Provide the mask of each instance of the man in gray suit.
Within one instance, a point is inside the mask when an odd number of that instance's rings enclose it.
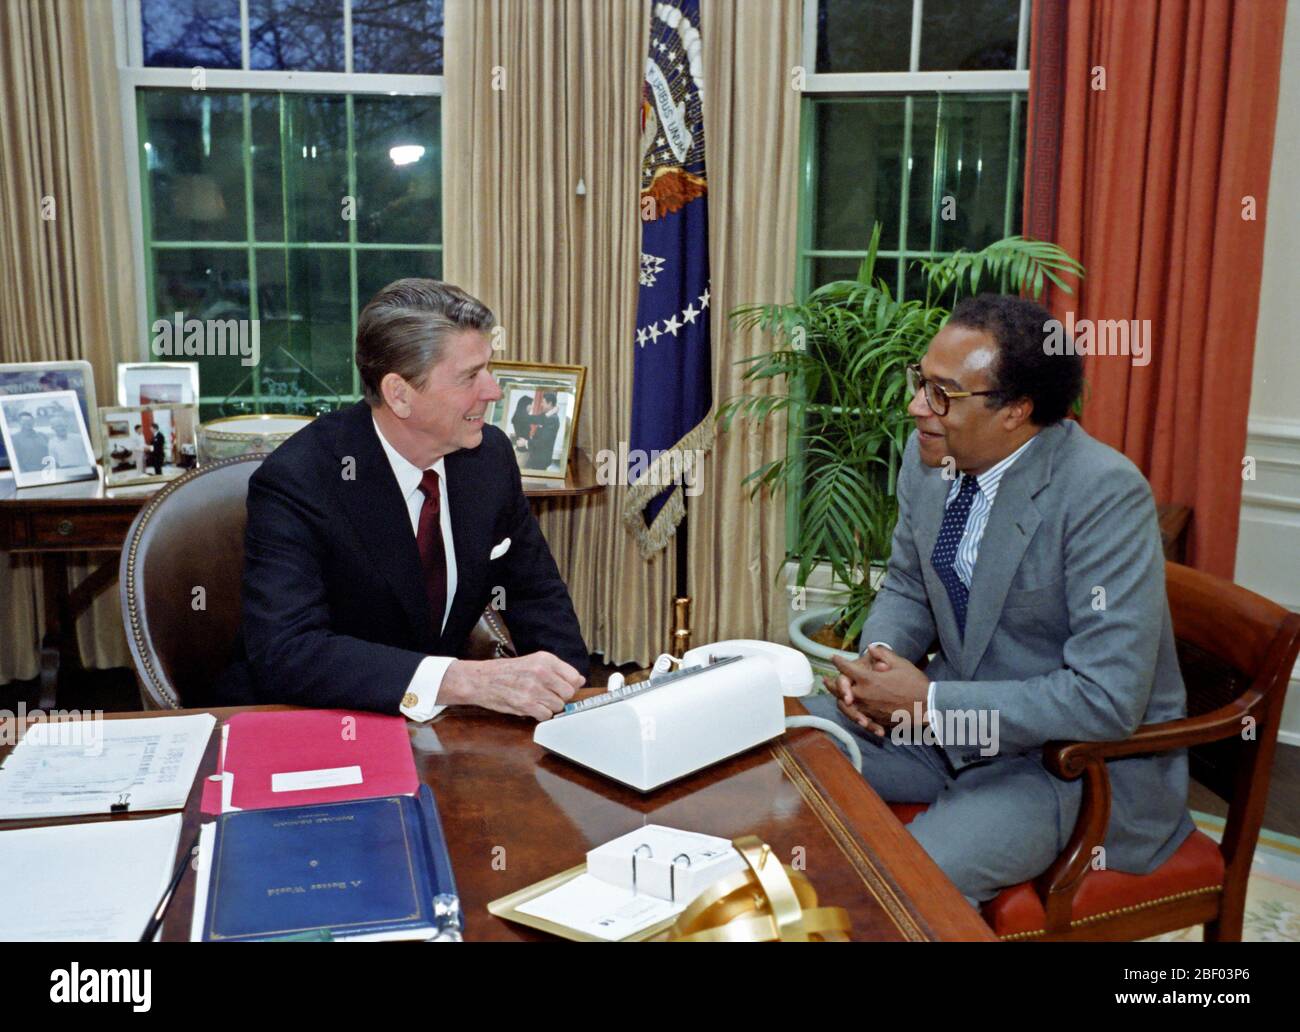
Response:
[[[929,803],[908,829],[969,900],[977,903],[1044,871],[1066,845],[1080,806],[1081,783],[1058,780],[1041,765],[1041,747],[1051,740],[1111,740],[1127,738],[1139,725],[1184,717],[1185,693],[1175,654],[1156,511],[1148,483],[1129,459],[1093,439],[1066,416],[1082,387],[1082,357],[1046,353],[1044,308],[1018,297],[984,295],[961,302],[909,376],[915,431],[903,456],[897,489],[899,512],[886,576],[862,632],[860,659],[835,661],[840,673],[807,707],[857,733],[865,743],[861,772],[886,801]],[[1191,831],[1186,753],[1180,752],[1108,761],[1113,806],[1099,866],[1146,874],[1167,860]]]

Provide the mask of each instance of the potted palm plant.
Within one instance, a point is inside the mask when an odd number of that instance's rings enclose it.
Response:
[[[1040,297],[1047,281],[1070,293],[1062,275],[1083,276],[1083,267],[1055,244],[1011,236],[978,251],[917,260],[926,288],[924,297],[900,301],[875,271],[881,228],[877,223],[856,279],[825,284],[798,304],[742,306],[730,313],[734,328],[762,330],[773,343],[769,351],[743,359],[745,382],[761,386],[777,380],[776,390],[738,395],[721,406],[717,420],[725,431],[735,419],[761,422],[785,412],[794,436],[786,455],[751,472],[746,479],[752,499],[764,491],[793,493],[796,519],[793,538],[794,588],[804,590],[817,565],[825,563],[832,577],[835,606],[806,612],[796,605],[790,628],[791,640],[824,668],[833,653],[853,654],[887,558],[897,509],[894,491],[899,462],[912,424],[906,412],[905,366],[918,360],[959,299],[986,289]]]

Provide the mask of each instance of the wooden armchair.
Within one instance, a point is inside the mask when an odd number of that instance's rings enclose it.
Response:
[[[1187,691],[1187,718],[1141,727],[1125,741],[1051,743],[1044,751],[1044,764],[1055,776],[1068,780],[1083,778],[1082,803],[1071,839],[1058,859],[1037,879],[1007,889],[982,907],[985,918],[1001,938],[1012,940],[1121,940],[1143,938],[1202,923],[1207,941],[1240,941],[1248,875],[1262,822],[1283,701],[1300,646],[1300,616],[1235,584],[1174,563],[1166,563],[1166,579],[1179,660]],[[1092,869],[1093,849],[1103,842],[1111,811],[1106,760],[1187,747],[1192,776],[1227,802],[1229,810],[1221,844],[1195,830],[1165,864],[1147,876]],[[905,822],[923,808],[901,804],[895,810]]]

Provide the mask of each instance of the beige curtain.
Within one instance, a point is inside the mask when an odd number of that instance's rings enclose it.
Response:
[[[800,0],[701,0],[706,74],[705,113],[710,195],[711,321],[714,393],[717,400],[762,389],[742,384],[737,361],[771,346],[758,332],[731,332],[726,314],[743,303],[779,303],[793,300],[797,230],[800,95],[792,86],[801,48],[802,5]],[[786,642],[789,605],[777,582],[785,557],[785,499],[765,494],[751,502],[742,481],[748,473],[785,454],[786,421],[782,418],[759,429],[736,423],[730,433],[720,435],[705,463],[706,491],[691,502],[689,583],[695,602],[695,644],[738,637]]]
[[[486,300],[505,327],[506,359],[585,365],[589,371],[577,442],[590,456],[628,439],[638,254],[639,100],[648,41],[650,0],[448,0],[446,18],[446,72],[443,107],[445,276]],[[789,299],[794,265],[798,96],[788,85],[799,46],[799,0],[707,0],[704,17],[713,279],[714,396],[725,397],[738,388],[733,362],[761,345],[727,330],[724,312],[741,302]],[[752,505],[738,485],[748,470],[781,452],[784,431],[776,425],[761,433],[738,432],[720,439],[706,464],[706,491],[691,501],[691,586],[696,600],[695,641],[785,634],[770,621],[776,578],[784,553],[783,507],[771,499]],[[668,646],[674,546],[645,561],[620,519],[625,487],[611,486],[595,497],[573,503],[549,503],[540,521],[572,593],[588,646],[612,663],[647,662]]]
[[[99,404],[113,402],[116,355],[129,353],[135,333],[131,246],[124,150],[113,42],[112,5],[98,0],[10,0],[0,5],[0,255],[0,361],[86,359],[93,365]],[[40,570],[31,558],[0,554],[0,682],[33,677],[37,671],[36,641],[42,629]],[[94,666],[130,665],[115,593],[106,592],[80,621],[83,660]],[[105,557],[89,556],[69,572],[74,584]]]
[[[489,303],[505,330],[504,359],[585,365],[588,372],[576,443],[590,454],[616,446],[628,434],[639,234],[637,214],[639,156],[638,103],[649,22],[649,0],[484,0],[449,0],[446,10],[443,140],[445,276]],[[573,597],[588,646],[612,662],[645,661],[665,647],[671,553],[644,562],[620,521],[623,487],[575,502],[547,503],[540,522]],[[576,195],[579,178],[585,183],[585,196]]]

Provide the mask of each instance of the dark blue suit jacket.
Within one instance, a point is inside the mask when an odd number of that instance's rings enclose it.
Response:
[[[235,660],[216,687],[222,704],[288,703],[318,707],[358,708],[395,713],[418,664],[428,655],[460,656],[472,629],[499,586],[505,591],[502,615],[521,655],[543,650],[554,653],[587,676],[590,660],[569,595],[524,495],[511,443],[500,431],[487,425],[481,445],[446,455],[445,465],[458,583],[445,629],[438,635],[431,615],[409,514],[376,431],[367,402],[316,419],[270,454],[249,482],[241,629]],[[507,553],[491,561],[490,551],[507,537],[512,541]]]

